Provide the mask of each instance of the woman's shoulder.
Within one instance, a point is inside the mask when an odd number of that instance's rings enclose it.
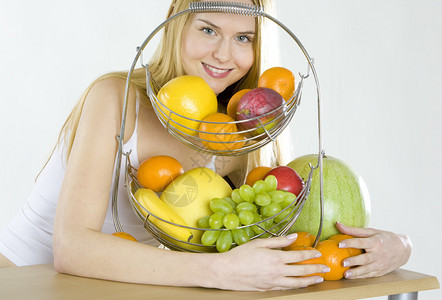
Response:
[[[88,93],[88,97],[92,95],[104,95],[113,97],[117,97],[119,98],[124,97],[125,85],[125,80],[121,78],[115,77],[103,77],[105,78],[100,78],[93,82]]]
[[[97,107],[101,107],[101,109],[111,109],[115,111],[121,112],[122,110],[125,99],[126,81],[124,78],[120,77],[110,76],[100,77],[90,85],[89,90],[86,95],[85,104],[87,106]],[[129,98],[128,100],[129,106],[130,108],[135,101],[134,95],[137,94],[133,92],[133,87],[131,87],[131,91],[129,94]]]
[[[107,75],[106,77],[101,77],[92,84],[85,100],[84,112],[96,121],[92,122],[113,122],[115,123],[109,123],[110,129],[116,132],[119,132],[121,125],[123,111],[125,104],[126,79],[122,75],[118,77],[118,76]],[[130,85],[130,92],[127,101],[127,115],[125,130],[125,136],[130,137],[134,130],[136,114],[136,100],[137,94],[134,87]],[[95,126],[99,126],[95,123],[91,123]]]

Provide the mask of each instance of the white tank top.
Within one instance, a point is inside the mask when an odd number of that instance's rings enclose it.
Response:
[[[18,266],[48,263],[53,262],[52,238],[55,213],[61,187],[65,172],[65,153],[64,144],[59,144],[45,167],[39,176],[33,189],[23,207],[7,226],[0,231],[0,253]],[[124,231],[132,235],[140,242],[155,246],[160,245],[144,228],[141,222],[134,212],[129,202],[129,198],[124,184],[126,157],[122,156],[117,203],[119,219]],[[138,168],[139,164],[137,153],[137,132],[139,104],[137,100],[136,111],[136,119],[134,131],[131,137],[123,146],[123,153],[130,153],[130,160],[133,167]],[[106,217],[101,232],[110,234],[115,232],[112,217],[111,201],[112,197],[111,193]]]

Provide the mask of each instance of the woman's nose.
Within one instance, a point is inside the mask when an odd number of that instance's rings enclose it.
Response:
[[[218,42],[216,47],[213,52],[213,57],[221,63],[227,62],[230,59],[231,55],[231,50],[229,41],[224,39],[220,39]]]

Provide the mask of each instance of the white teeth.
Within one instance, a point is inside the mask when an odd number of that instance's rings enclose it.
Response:
[[[218,69],[210,66],[206,64],[205,65],[206,67],[214,73],[221,74],[225,73],[229,71],[229,69]]]

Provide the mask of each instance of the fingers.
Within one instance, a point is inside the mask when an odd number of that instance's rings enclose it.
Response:
[[[326,273],[330,271],[330,268],[325,265],[319,264],[299,264],[295,265],[286,265],[282,270],[283,274],[290,277],[294,277],[305,276],[313,274],[322,273]]]
[[[241,246],[259,247],[264,248],[268,248],[272,249],[285,247],[288,246],[296,240],[297,236],[297,234],[290,234],[292,235],[278,237],[268,238],[259,238],[244,244]]]
[[[343,240],[339,243],[339,247],[342,248],[349,248],[366,249],[370,249],[381,246],[383,242],[380,238],[376,236],[371,236],[373,237],[363,238],[356,238]]]
[[[365,253],[345,259],[342,264],[346,267],[353,267],[345,272],[345,277],[350,279],[376,277],[386,274],[396,269],[406,263],[411,253],[411,243],[408,237],[390,232],[369,228],[356,228],[337,223],[336,226],[342,233],[354,236],[356,238],[343,240],[339,244],[339,248],[356,248],[365,250]]]
[[[366,265],[370,264],[376,261],[376,256],[371,253],[365,253],[360,255],[349,257],[343,260],[343,263],[342,263],[344,267],[350,267]]]
[[[277,254],[281,262],[285,264],[295,263],[322,256],[320,252],[316,250],[295,250],[293,251],[283,251],[273,252],[273,254]],[[294,240],[290,237],[276,237],[274,238],[262,239],[258,239],[246,244],[242,245],[243,246],[249,244],[249,246],[260,248],[267,248],[271,249],[280,248],[290,245]]]
[[[310,285],[319,283],[325,280],[320,276],[306,276],[313,274],[329,272],[330,270],[327,266],[319,264],[292,265],[288,264],[283,268],[281,269],[281,273],[285,275],[280,278],[281,282],[277,284],[284,287],[295,288],[305,287]],[[295,252],[300,252],[299,250]]]
[[[365,253],[360,255],[347,258],[343,262],[343,267],[352,267],[344,272],[344,277],[348,279],[365,278],[373,277],[378,270],[376,267],[376,258],[373,254],[369,253]]]
[[[277,287],[270,289],[273,290],[280,290],[287,289],[302,288],[322,282],[323,282],[323,278],[319,276],[310,276],[308,277],[282,277],[277,283]]]
[[[258,289],[259,291],[278,290],[282,290],[302,288],[319,283],[323,281],[323,278],[319,276],[311,276],[309,277],[281,277],[276,280],[273,282],[271,287],[269,287]]]
[[[316,250],[293,250],[289,251],[281,251],[280,256],[281,254],[282,261],[285,263],[294,263],[301,262],[303,261],[321,256],[320,252]]]
[[[237,290],[277,290],[299,288],[318,283],[323,281],[322,277],[318,276],[306,276],[306,275],[328,271],[325,265],[316,264],[296,265],[291,263],[298,262],[313,258],[320,254],[317,250],[286,251],[274,249],[285,245],[289,245],[293,241],[284,237],[278,237],[276,238],[253,240],[222,254],[224,258],[229,261],[224,264],[232,267],[230,280],[237,285]]]
[[[295,250],[293,251],[281,251],[280,256],[281,254],[282,260],[285,264],[284,268],[282,269],[283,273],[287,276],[295,277],[300,276],[304,276],[317,273],[325,273],[330,271],[330,268],[328,266],[321,264],[292,264],[299,262],[322,256],[320,252],[315,250]]]
[[[379,268],[376,264],[372,263],[372,264],[365,265],[349,269],[344,272],[344,277],[347,279],[355,279],[368,278],[380,276],[384,275],[388,271],[384,271]]]
[[[323,281],[323,278],[319,276],[305,276],[311,274],[327,272],[331,270],[325,265],[317,264],[292,264],[321,256],[320,252],[316,250],[294,250],[290,251],[272,250],[276,248],[281,248],[290,245],[295,239],[292,238],[297,236],[295,235],[288,236],[254,240],[241,246],[245,246],[248,245],[254,248],[269,251],[266,255],[267,259],[273,258],[271,259],[273,267],[280,263],[278,274],[279,272],[278,282],[272,282],[272,289],[281,289],[305,287],[309,285],[316,284]]]
[[[363,228],[347,226],[339,222],[336,222],[336,226],[341,233],[350,235],[356,237],[368,237],[373,235],[379,232],[378,230],[371,228]]]

